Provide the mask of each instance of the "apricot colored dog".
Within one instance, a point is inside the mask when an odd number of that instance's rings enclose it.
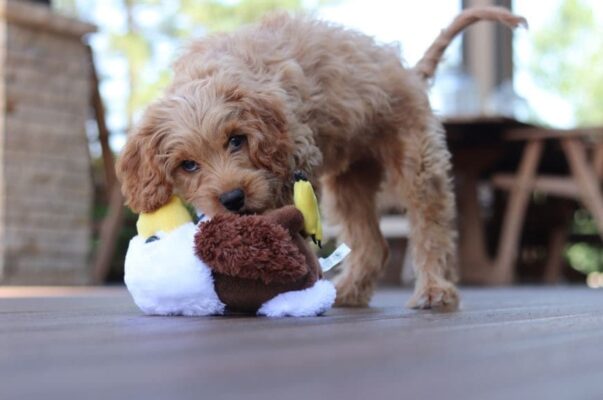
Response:
[[[414,264],[417,280],[409,306],[416,308],[456,308],[459,297],[453,283],[456,259],[455,203],[450,176],[450,158],[441,124],[433,114],[427,96],[427,84],[448,44],[465,27],[479,20],[497,20],[513,27],[525,21],[502,8],[471,8],[463,12],[440,35],[414,68],[404,67],[396,47],[381,46],[368,36],[311,18],[276,14],[233,33],[210,36],[194,42],[174,64],[174,80],[161,98],[149,106],[136,130],[130,135],[117,167],[128,205],[136,212],[150,212],[163,204],[175,193],[204,213],[214,215],[227,212],[260,213],[291,203],[294,170],[303,170],[320,189],[323,207],[329,221],[341,225],[341,238],[353,249],[336,280],[338,305],[363,306],[368,304],[378,275],[387,260],[388,248],[379,228],[378,197],[385,190],[395,190],[411,221]]]

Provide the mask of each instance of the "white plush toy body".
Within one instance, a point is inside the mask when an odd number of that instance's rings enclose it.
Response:
[[[144,237],[137,235],[130,242],[125,262],[125,273],[124,280],[136,304],[145,314],[154,315],[173,315],[200,316],[218,314],[223,314],[225,305],[219,300],[214,288],[210,269],[195,255],[193,249],[195,232],[197,228],[194,223],[188,222],[169,232],[156,232],[158,239],[148,242]]]
[[[139,234],[131,239],[126,256],[124,281],[136,305],[147,315],[172,315],[195,316],[220,315],[225,313],[225,304],[220,301],[215,289],[211,269],[196,256],[194,249],[194,237],[199,227],[192,222],[190,216],[178,198],[173,197],[167,205],[150,214],[142,214],[137,225]],[[258,311],[258,315],[277,317],[293,316],[298,317],[320,315],[333,305],[335,298],[335,289],[331,282],[321,279],[307,289],[282,293],[263,304]]]

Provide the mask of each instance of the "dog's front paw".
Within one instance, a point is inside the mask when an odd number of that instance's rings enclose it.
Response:
[[[407,304],[407,307],[415,309],[432,309],[438,311],[455,311],[459,305],[459,296],[456,288],[452,283],[445,281],[439,281],[441,282],[430,283],[422,285],[418,284],[413,295]]]
[[[364,307],[368,306],[372,292],[370,289],[363,290],[363,288],[357,286],[346,282],[344,279],[340,281],[336,281],[336,292],[335,307]]]

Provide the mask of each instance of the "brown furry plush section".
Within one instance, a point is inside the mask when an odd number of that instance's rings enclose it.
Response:
[[[219,215],[201,225],[195,237],[196,254],[212,269],[215,289],[218,296],[230,311],[245,312],[256,312],[262,304],[281,293],[311,287],[321,276],[321,270],[317,258],[299,232],[303,226],[303,215],[293,206],[286,206],[258,216]]]
[[[312,286],[315,282],[314,275],[308,274],[304,277],[294,282],[286,283],[277,283],[265,284],[259,280],[242,279],[235,277],[223,275],[214,271],[213,275],[215,290],[220,300],[226,305],[228,310],[237,312],[254,313],[267,301],[282,293],[297,290],[301,290]]]
[[[309,272],[305,258],[293,241],[286,229],[260,216],[239,216],[230,214],[216,216],[211,220],[202,224],[195,238],[196,252],[199,257],[210,266],[215,273],[228,276],[252,280],[259,280],[265,284],[275,283],[280,284],[292,283],[299,280]]]

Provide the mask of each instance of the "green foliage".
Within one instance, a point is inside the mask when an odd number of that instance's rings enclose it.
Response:
[[[603,61],[603,26],[594,18],[592,10],[583,0],[563,0],[560,9],[552,21],[543,29],[535,34],[534,43],[535,56],[531,68],[538,84],[546,89],[563,97],[573,104],[577,123],[586,125],[603,123],[603,108],[600,103],[603,98],[603,70],[600,66]]]
[[[303,0],[241,0],[235,3],[227,3],[222,1],[212,0],[199,1],[197,0],[181,0],[179,13],[188,16],[191,26],[198,24],[202,25],[209,31],[229,31],[234,29],[241,25],[255,21],[267,12],[277,9],[287,10],[292,11],[301,9],[303,5]]]
[[[594,220],[590,214],[584,209],[579,209],[575,212],[574,216],[572,229],[572,233],[576,234],[585,235],[598,235],[598,229]]]
[[[583,0],[563,0],[557,13],[545,28],[535,34],[534,41],[535,56],[531,68],[537,83],[545,89],[558,95],[570,102],[574,109],[574,116],[578,125],[594,125],[603,123],[603,71],[601,67],[603,60],[603,26],[595,19],[592,8]],[[585,274],[603,270],[603,250],[600,245],[578,242],[568,247],[566,255],[571,267]],[[571,233],[581,235],[598,235],[598,230],[590,214],[584,210],[578,210],[575,214]]]
[[[303,0],[245,0],[231,1],[209,0],[178,0],[171,2],[156,0],[123,0],[122,6],[129,17],[126,32],[110,32],[110,52],[125,58],[128,64],[130,80],[130,91],[127,104],[128,121],[132,121],[136,113],[154,99],[169,82],[171,77],[169,65],[163,57],[159,43],[170,43],[174,49],[194,37],[216,31],[230,31],[240,26],[257,20],[270,11],[276,10],[297,11],[303,8]],[[150,14],[160,15],[160,19],[152,24],[145,24],[144,15]]]
[[[587,274],[594,272],[600,272],[603,264],[603,250],[598,247],[592,246],[586,243],[577,243],[570,245],[566,252],[567,257],[570,264],[573,268],[582,273]]]
[[[53,0],[52,3],[53,8],[58,10],[62,13],[67,15],[74,16],[78,14],[77,1],[75,0]]]
[[[143,95],[147,82],[140,82],[138,78],[150,61],[153,49],[151,43],[142,35],[133,28],[130,31],[123,34],[114,33],[110,34],[110,46],[112,51],[127,59],[130,80],[129,84],[130,88],[130,92],[128,95],[126,112],[128,117],[129,125],[130,125],[136,111],[146,99]]]
[[[119,111],[125,113],[128,126],[132,124],[137,113],[160,94],[171,80],[170,62],[173,55],[166,48],[177,49],[193,38],[217,31],[230,31],[242,25],[254,22],[270,11],[280,10],[295,12],[303,10],[306,4],[303,0],[175,0],[171,1],[159,0],[87,0],[79,2],[75,0],[55,0],[54,7],[62,12],[71,15],[76,15],[86,7],[94,9],[93,4],[119,8],[127,17],[127,26],[120,28],[110,21],[96,20],[91,21],[99,26],[99,35],[107,37],[108,47],[95,49],[98,58],[117,57],[125,60],[128,67],[129,90],[126,94],[126,109]],[[316,6],[335,3],[340,0],[316,0],[312,3]],[[95,13],[91,12],[89,16],[95,19]],[[111,112],[115,108],[109,105]]]
[[[94,1],[99,5],[119,7],[126,17],[126,26],[117,28],[110,21],[96,20],[91,21],[99,26],[99,35],[106,38],[106,47],[95,48],[96,60],[124,60],[127,66],[128,88],[127,93],[114,94],[115,98],[106,98],[105,103],[111,111],[125,114],[127,123],[126,129],[131,128],[137,113],[158,96],[171,80],[170,64],[172,55],[166,53],[166,48],[177,49],[193,38],[216,31],[230,31],[243,24],[250,23],[259,19],[266,13],[277,9],[289,11],[300,11],[305,4],[302,0],[111,0],[85,0],[80,3],[76,0],[55,0],[54,7],[69,15],[78,15],[78,5],[82,4],[80,11],[84,11],[83,4],[89,5]],[[117,242],[116,252],[111,270],[110,281],[120,281],[123,277],[123,262],[129,239],[136,234],[135,226],[136,216],[127,210],[124,223]],[[93,216],[95,221],[101,221],[107,210],[103,195],[99,189]],[[114,104],[119,102],[125,99],[126,109],[116,109]],[[334,0],[320,0],[318,5]],[[94,246],[98,246],[98,239],[94,239]],[[159,17],[148,20],[149,16]]]

